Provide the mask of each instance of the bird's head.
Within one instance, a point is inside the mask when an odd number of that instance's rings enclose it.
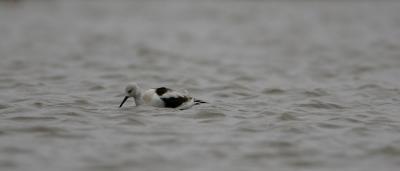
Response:
[[[125,96],[119,107],[122,107],[123,105],[127,100],[127,99],[131,97],[136,98],[138,97],[140,92],[138,84],[134,82],[130,83],[125,87]]]

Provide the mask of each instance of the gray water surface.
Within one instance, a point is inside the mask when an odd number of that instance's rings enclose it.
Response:
[[[18,2],[0,2],[0,170],[58,171],[141,170],[151,171],[204,170],[249,171],[254,170],[302,170],[397,171],[400,165],[400,3],[393,1],[382,2],[348,1],[150,1],[107,0],[39,1],[27,0]],[[146,89],[164,85],[179,90],[188,90],[193,95],[210,103],[182,111],[141,106],[136,108],[132,100],[122,108],[118,108],[125,84],[134,80]]]

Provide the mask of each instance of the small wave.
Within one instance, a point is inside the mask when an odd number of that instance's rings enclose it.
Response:
[[[252,133],[261,132],[265,130],[255,128],[245,127],[240,127],[236,129],[237,131],[242,132],[247,132]]]
[[[342,106],[337,104],[325,102],[320,101],[316,100],[312,100],[310,103],[300,104],[297,106],[302,107],[310,108],[325,109],[343,109],[346,108]]]
[[[15,162],[10,160],[2,160],[4,161],[0,161],[0,168],[15,168],[19,165]]]
[[[318,167],[323,165],[323,162],[314,160],[313,160],[298,159],[290,162],[288,163],[291,165],[297,167],[305,168],[314,167]]]
[[[24,154],[31,153],[32,151],[32,150],[20,148],[18,147],[13,147],[9,146],[11,147],[5,147],[0,150],[2,152],[8,154]]]
[[[240,76],[239,75],[236,79],[235,77],[235,81],[242,81],[251,82],[256,80],[256,78],[248,75],[244,75]]]
[[[41,108],[45,105],[41,102],[34,102],[32,105],[38,108]]]
[[[55,120],[58,118],[54,117],[41,117],[25,116],[18,116],[10,118],[9,117],[10,120],[19,121],[40,121]]]
[[[232,96],[232,94],[228,93],[220,92],[218,93],[214,93],[215,98],[216,97],[223,98],[228,98]]]
[[[61,113],[56,113],[56,115],[61,115],[65,116],[78,117],[82,116],[84,114],[82,114],[75,112],[59,112]]]
[[[375,69],[376,68],[374,68],[371,66],[359,66],[355,65],[357,66],[353,66],[352,73],[356,75],[365,74],[363,73],[369,72]]]
[[[370,150],[369,153],[371,155],[382,155],[394,157],[399,157],[400,155],[400,148],[392,145],[386,145],[386,146]]]
[[[221,117],[225,117],[226,115],[222,113],[209,111],[201,111],[197,113],[193,116],[193,118],[200,119],[212,118]]]
[[[318,123],[317,125],[322,128],[333,129],[345,128],[346,127],[341,125],[330,123]]]
[[[342,121],[352,123],[363,123],[363,122],[362,120],[348,117],[347,118],[343,117],[338,117],[329,119],[331,121]]]
[[[369,89],[373,89],[382,88],[380,85],[374,84],[365,84],[358,87],[359,90]]]
[[[6,132],[12,132],[29,133],[38,133],[51,134],[55,134],[67,132],[66,130],[58,127],[39,126],[38,126],[32,126],[34,127],[21,128],[11,129]]]
[[[137,119],[133,118],[127,118],[125,121],[121,122],[121,124],[126,125],[132,125],[143,126],[147,125],[145,123]]]
[[[304,92],[305,95],[309,97],[317,97],[329,95],[329,93],[322,89],[321,89],[317,88],[319,89],[309,90]]]
[[[271,141],[273,142],[269,142],[268,145],[275,148],[287,148],[295,146],[296,145],[292,142],[284,141]]]
[[[231,84],[227,84],[222,86],[212,87],[208,88],[209,91],[216,91],[231,90],[244,90],[251,91],[251,89],[243,85],[237,83],[233,83]]]
[[[286,91],[278,88],[267,88],[262,91],[263,94],[274,95],[284,94],[285,92]]]
[[[91,91],[97,91],[105,89],[105,87],[100,85],[96,85],[91,87],[88,89]]]
[[[126,76],[122,74],[104,74],[100,76],[100,78],[110,80],[114,80],[125,79]]]
[[[1,104],[0,105],[0,110],[9,108],[10,106],[9,105]]]
[[[64,80],[68,77],[65,75],[54,75],[50,76],[46,76],[38,78],[41,80],[48,81],[55,81]]]
[[[364,127],[365,126],[361,127],[355,127],[351,129],[348,131],[350,134],[354,134],[360,136],[369,136],[371,135],[370,131],[368,127]]]
[[[278,120],[283,121],[288,121],[299,120],[293,113],[285,112],[286,113],[282,113],[278,116]]]

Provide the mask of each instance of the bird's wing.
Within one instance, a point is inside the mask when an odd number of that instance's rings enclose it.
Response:
[[[167,107],[174,108],[178,107],[187,102],[191,100],[192,98],[188,96],[186,96],[179,92],[171,90],[167,91],[167,92],[160,96],[160,99],[164,102],[164,106]]]

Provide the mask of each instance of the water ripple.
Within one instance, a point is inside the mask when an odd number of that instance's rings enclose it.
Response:
[[[200,119],[215,118],[219,118],[227,116],[223,113],[211,111],[199,111],[201,112],[197,112],[195,115],[191,116],[196,119]]]
[[[10,120],[19,121],[25,122],[28,121],[42,121],[57,120],[57,118],[55,117],[45,116],[41,117],[35,116],[18,116],[9,118]]]
[[[278,88],[267,88],[263,90],[262,93],[270,95],[275,95],[284,94],[285,92],[286,91]]]
[[[325,109],[343,109],[346,107],[333,103],[324,102],[317,100],[312,100],[308,103],[302,104],[297,105],[300,107],[310,108]]]

